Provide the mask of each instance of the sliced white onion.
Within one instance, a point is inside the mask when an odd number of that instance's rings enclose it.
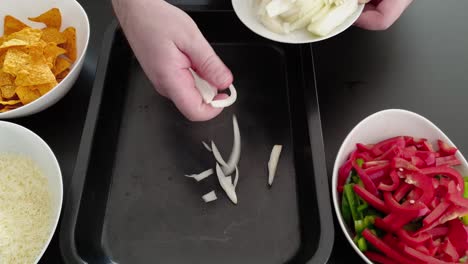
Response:
[[[227,164],[222,157],[216,145],[212,140],[211,142],[211,146],[212,152],[214,156],[216,161],[223,167],[223,171],[228,169],[228,165]]]
[[[315,22],[310,24],[307,29],[312,33],[321,36],[326,36],[342,23],[358,9],[358,0],[347,0],[341,5],[336,6],[331,9],[327,14],[327,15]]]
[[[274,145],[274,146],[270,155],[270,159],[268,163],[268,169],[269,173],[268,178],[268,184],[271,186],[273,182],[275,176],[278,163],[279,159],[282,149],[282,145]]]
[[[216,172],[218,179],[219,182],[222,188],[225,192],[231,201],[235,204],[237,204],[237,197],[234,186],[233,185],[231,181],[231,177],[226,177],[223,172],[219,164],[217,162],[216,167]]]
[[[214,173],[213,169],[209,169],[207,170],[202,172],[198,174],[186,175],[184,176],[195,179],[197,182],[202,180],[210,176]]]
[[[271,2],[267,4],[265,8],[266,12],[269,17],[275,17],[284,13],[288,11],[292,8],[295,1],[296,0],[272,0]]]
[[[206,149],[210,152],[212,152],[212,149],[211,148],[206,142],[202,141],[202,143],[205,148]]]
[[[234,86],[231,84],[229,87],[230,95],[228,98],[219,100],[214,100],[210,102],[211,106],[217,108],[222,108],[230,106],[237,100],[237,92]]]
[[[212,191],[202,196],[202,200],[203,199],[205,203],[207,203],[217,200],[217,197],[215,191]]]
[[[233,117],[233,133],[234,137],[232,150],[227,163],[227,170],[223,170],[226,175],[231,175],[234,171],[239,163],[241,151],[241,138],[240,131],[237,119],[235,115]]]
[[[216,95],[217,95],[217,89],[210,84],[205,80],[200,77],[197,73],[190,68],[189,69],[192,74],[194,78],[195,84],[195,86],[199,91],[205,103],[211,103]]]
[[[235,175],[233,185],[235,189],[237,186],[238,181],[239,177],[239,173],[237,165],[235,168]]]

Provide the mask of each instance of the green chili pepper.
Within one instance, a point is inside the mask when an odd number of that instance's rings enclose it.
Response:
[[[343,191],[349,205],[349,206],[353,220],[355,221],[360,219],[358,213],[357,207],[358,207],[357,203],[358,203],[356,196],[353,190],[353,188],[354,184],[346,184]]]
[[[360,237],[362,238],[359,238],[357,244],[359,249],[363,252],[367,251],[367,243],[364,237]]]
[[[348,223],[348,224],[352,222],[352,218],[351,209],[345,192],[343,192],[342,198],[342,202],[341,207],[342,215],[346,223]]]

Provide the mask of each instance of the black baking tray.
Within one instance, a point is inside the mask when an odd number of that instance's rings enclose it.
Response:
[[[240,23],[232,11],[187,10],[188,14],[192,17],[218,54],[233,72],[238,93],[238,101],[212,121],[197,123],[187,121],[168,100],[158,95],[143,72],[117,24],[111,25],[104,42],[76,166],[67,197],[60,232],[60,244],[63,258],[68,263],[314,263],[325,263],[330,255],[334,238],[320,119],[314,76],[312,53],[310,45],[287,45],[268,41],[253,34]],[[183,175],[202,171],[214,165],[214,160],[201,144],[202,140],[214,140],[225,157],[229,154],[232,142],[232,117],[235,113],[238,119],[242,137],[242,156],[239,164],[240,176],[237,192],[239,199],[238,205],[233,205],[224,194],[213,176],[198,184]],[[267,184],[267,164],[273,144],[283,144],[283,149],[274,185],[270,189]],[[205,204],[200,197],[211,190],[215,190],[219,198],[214,202]]]

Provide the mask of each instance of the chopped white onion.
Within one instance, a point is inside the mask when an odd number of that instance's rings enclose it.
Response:
[[[190,68],[189,69],[192,74],[194,78],[195,84],[195,86],[199,91],[205,103],[211,103],[214,98],[217,94],[217,89],[210,84],[205,80],[200,77],[197,73]]]
[[[217,197],[215,191],[212,191],[202,196],[202,200],[203,199],[205,203],[207,203],[217,200]]]
[[[233,133],[234,137],[232,150],[229,158],[227,164],[228,165],[226,170],[223,170],[226,175],[231,175],[234,171],[239,163],[241,150],[241,138],[240,131],[236,116],[234,114],[233,119]]]
[[[225,170],[227,171],[228,166],[227,164],[222,157],[216,145],[212,140],[211,142],[211,146],[212,152],[214,156],[216,161],[223,167],[223,171]]]
[[[239,173],[237,165],[235,168],[235,175],[233,185],[235,189],[237,186],[238,181],[239,177]]]
[[[274,145],[274,146],[270,155],[270,159],[268,163],[268,173],[269,171],[268,180],[268,184],[271,186],[273,182],[276,172],[277,166],[282,149],[282,145]]]
[[[197,182],[202,180],[210,176],[214,173],[213,169],[209,169],[207,170],[202,172],[198,174],[186,175],[184,176],[195,179]]]
[[[211,148],[206,142],[202,141],[202,143],[205,148],[206,149],[210,152],[212,152],[212,149]]]
[[[216,172],[218,179],[219,182],[222,188],[225,192],[231,201],[235,204],[237,204],[237,197],[234,186],[233,185],[231,181],[231,177],[226,177],[223,172],[219,164],[217,162],[216,167]]]
[[[234,85],[231,84],[229,87],[230,95],[228,98],[219,100],[214,100],[210,102],[211,106],[217,108],[222,108],[230,106],[237,100],[237,93],[235,88]]]
[[[358,8],[358,0],[347,0],[342,4],[334,7],[322,18],[315,22],[310,24],[307,29],[312,33],[321,36],[326,36],[332,32],[336,28],[340,25],[345,22],[345,20],[355,12]]]
[[[269,17],[275,17],[284,13],[288,11],[292,8],[295,1],[293,0],[272,0],[271,2],[266,5],[266,12]]]

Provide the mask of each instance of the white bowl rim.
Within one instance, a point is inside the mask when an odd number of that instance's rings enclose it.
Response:
[[[60,185],[59,193],[59,197],[57,214],[52,216],[54,220],[51,223],[51,227],[50,231],[49,236],[41,251],[37,256],[34,263],[38,263],[49,246],[58,226],[63,204],[63,183],[62,174],[59,163],[55,155],[49,145],[38,135],[29,129],[23,126],[7,121],[0,120],[0,128],[12,128],[15,130],[21,130],[28,134],[42,144],[48,155],[52,158],[52,162],[54,166],[58,173],[59,187]]]
[[[446,134],[432,122],[428,119],[421,115],[411,111],[402,109],[385,109],[372,114],[366,117],[353,127],[344,139],[336,156],[333,169],[332,180],[331,189],[332,187],[332,197],[334,209],[340,226],[346,238],[355,251],[365,262],[369,264],[373,264],[359,249],[352,239],[350,235],[347,230],[347,226],[344,221],[342,215],[341,210],[341,206],[339,203],[339,197],[337,189],[338,173],[339,168],[342,164],[339,164],[339,158],[345,154],[343,149],[345,145],[354,133],[359,128],[370,119],[372,119],[377,116],[389,113],[399,113],[412,116],[422,120],[432,127],[434,130],[443,135]],[[455,146],[449,138],[448,143]],[[460,155],[464,158],[460,151]]]
[[[338,35],[342,33],[348,29],[353,26],[353,25],[363,12],[365,4],[358,4],[358,10],[354,11],[358,13],[358,14],[355,20],[353,20],[348,27],[344,27],[339,30],[328,35],[327,36],[312,38],[305,40],[296,40],[288,38],[287,35],[281,36],[283,35],[275,34],[268,36],[256,30],[238,13],[239,11],[237,8],[237,0],[231,0],[232,5],[235,13],[238,18],[249,30],[258,35],[264,38],[281,43],[290,44],[308,44],[318,42],[329,39]],[[242,1],[248,1],[246,0],[239,0]]]
[[[30,108],[34,108],[34,106],[43,104],[48,98],[52,96],[54,89],[58,89],[62,88],[61,83],[68,79],[71,78],[71,73],[77,70],[76,65],[83,60],[85,55],[86,55],[89,44],[90,38],[90,26],[89,19],[85,10],[77,0],[66,0],[72,2],[77,5],[78,10],[83,13],[86,20],[86,40],[83,51],[73,64],[69,74],[62,80],[62,82],[57,84],[52,90],[30,103],[14,109],[6,112],[0,113],[0,119],[5,118],[13,118],[10,115],[14,116],[15,113],[23,111],[25,113],[29,112]],[[28,114],[21,114],[17,117],[25,116]]]

